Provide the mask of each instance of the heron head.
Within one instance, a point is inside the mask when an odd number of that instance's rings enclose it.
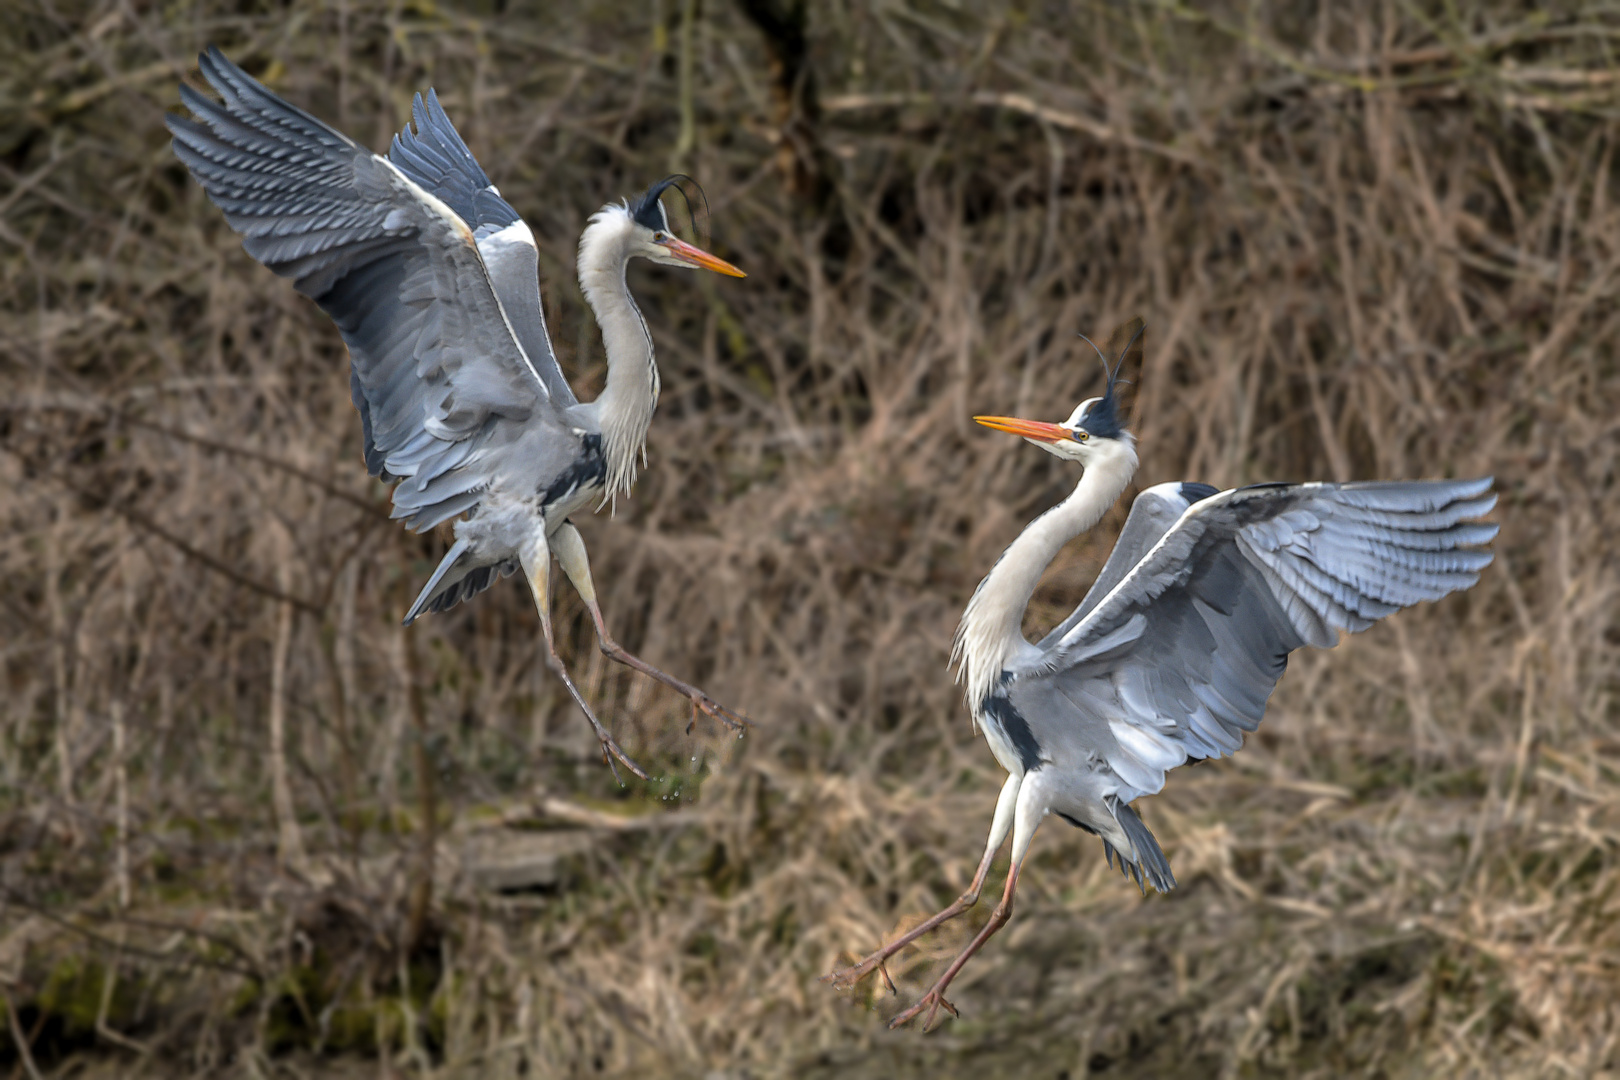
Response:
[[[627,245],[627,257],[642,257],[663,265],[687,268],[701,268],[734,277],[745,277],[745,273],[730,263],[680,239],[671,228],[662,197],[666,190],[678,191],[692,208],[688,187],[702,200],[701,189],[687,176],[676,174],[654,183],[646,192],[625,204],[624,209],[629,221],[630,234]]]
[[[1064,423],[1053,423],[1000,416],[977,416],[973,419],[984,426],[1014,434],[1058,457],[1088,465],[1113,457],[1128,449],[1134,451],[1134,436],[1109,415],[1103,398],[1091,398],[1079,405]]]
[[[1055,456],[1089,465],[1116,456],[1126,449],[1134,453],[1134,436],[1123,425],[1118,413],[1116,391],[1119,371],[1123,361],[1142,331],[1139,327],[1120,352],[1111,368],[1100,350],[1107,380],[1104,395],[1087,399],[1077,406],[1066,421],[1060,424],[996,416],[975,416],[975,421],[985,426],[1018,435]]]

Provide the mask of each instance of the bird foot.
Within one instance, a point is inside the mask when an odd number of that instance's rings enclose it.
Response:
[[[846,990],[851,988],[857,983],[875,970],[880,972],[886,987],[892,995],[898,991],[886,968],[887,953],[879,951],[850,967],[841,969],[820,977],[819,981],[831,984],[836,990]]]
[[[597,626],[601,650],[609,659],[630,667],[660,682],[688,699],[693,709],[693,717],[686,730],[690,734],[700,713],[717,720],[740,734],[753,725],[749,720],[720,704],[700,689],[676,678],[627,651],[608,635],[606,629],[598,618]]]
[[[830,983],[838,990],[851,988],[863,978],[875,971],[880,974],[886,987],[891,995],[897,994],[897,987],[886,969],[887,952],[880,950],[856,964],[821,977],[822,982]],[[893,1029],[906,1025],[927,1008],[928,1014],[923,1027],[924,1033],[930,1030],[941,1008],[960,1019],[960,1012],[944,995],[944,991],[949,984],[949,978],[942,978],[922,999],[890,1021],[888,1028]]]
[[[649,775],[625,753],[600,720],[572,679],[556,650],[546,610],[542,605],[541,610],[547,649],[546,664],[562,682],[578,707],[586,717],[599,741],[605,761],[613,772],[615,782],[622,784],[613,761],[621,763],[632,773],[644,781],[650,780]]]
[[[629,771],[644,781],[650,781],[649,774],[624,752],[611,735],[592,715],[591,719],[600,742],[604,760],[613,771],[615,781],[621,784],[614,761],[622,763]]]
[[[925,1009],[929,1011],[922,1028],[925,1033],[931,1030],[940,1009],[944,1009],[954,1017],[960,1020],[960,1011],[943,995],[944,985],[937,985],[914,1005],[891,1020],[888,1026],[891,1030],[906,1025]]]
[[[951,920],[957,918],[977,902],[986,864],[982,865],[969,892],[965,893],[949,906],[916,926],[898,938],[870,954],[850,967],[839,970],[822,977],[821,981],[830,983],[837,989],[847,989],[874,971],[879,971],[890,994],[898,993],[895,985],[886,968],[886,962],[907,946]]]
[[[702,691],[694,689],[688,696],[693,710],[693,717],[687,728],[687,734],[691,734],[699,712],[719,721],[731,730],[740,733],[753,726],[749,720],[715,701]]]

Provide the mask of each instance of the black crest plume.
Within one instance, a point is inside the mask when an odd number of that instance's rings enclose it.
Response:
[[[1091,435],[1102,438],[1118,438],[1124,430],[1118,414],[1116,389],[1120,381],[1118,377],[1128,355],[1134,350],[1140,352],[1139,345],[1146,323],[1139,315],[1119,325],[1108,338],[1108,350],[1117,354],[1111,369],[1106,353],[1083,334],[1078,335],[1094,348],[1103,363],[1106,377],[1105,394],[1092,405],[1083,418],[1083,426]]]
[[[704,193],[696,181],[686,174],[673,174],[654,183],[641,195],[628,201],[628,211],[637,223],[655,231],[670,228],[661,206],[661,198],[666,190],[673,189],[680,194],[686,207],[693,240],[700,246],[706,246],[708,209]]]

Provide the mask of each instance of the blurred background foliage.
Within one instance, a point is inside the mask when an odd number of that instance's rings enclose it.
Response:
[[[1612,6],[1487,0],[1180,4],[1091,0],[593,0],[573,4],[7,0],[0,9],[0,754],[0,1067],[12,1076],[1103,1076],[1612,1076],[1620,1074],[1620,739],[1616,727],[1620,221],[1615,175],[1619,22]],[[397,620],[446,543],[387,523],[385,489],[365,477],[340,340],[320,312],[252,262],[170,153],[162,119],[209,41],[298,105],[381,149],[429,84],[539,241],[546,308],[564,367],[588,395],[603,383],[601,344],[573,277],[575,242],[589,213],[678,169],[706,186],[715,250],[750,272],[743,282],[635,268],[665,385],[636,495],[582,526],[620,640],[756,719],[746,739],[689,720],[676,698],[601,661],[577,597],[558,592],[566,656],[621,741],[660,778],[619,788],[539,654],[533,607],[513,584],[402,633]],[[870,985],[840,996],[816,978],[955,896],[973,869],[1000,779],[945,670],[956,615],[1004,543],[1076,479],[1060,462],[970,424],[975,411],[1060,418],[1101,383],[1083,342],[1138,311],[1148,319],[1146,359],[1126,397],[1147,483],[1495,475],[1502,495],[1497,559],[1477,588],[1295,661],[1262,728],[1235,759],[1182,770],[1142,810],[1174,861],[1181,889],[1143,899],[1106,868],[1096,839],[1052,823],[1038,836],[1015,920],[956,986],[964,1018],[927,1037],[882,1028],[974,928],[969,919],[895,963],[899,1000]],[[1094,535],[1069,547],[1036,594],[1026,629],[1041,632],[1079,601],[1125,505]]]

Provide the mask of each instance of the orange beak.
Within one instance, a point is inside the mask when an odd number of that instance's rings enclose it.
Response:
[[[673,257],[694,266],[737,278],[747,277],[745,273],[728,262],[674,237],[659,242]]]
[[[1029,439],[1041,442],[1053,443],[1071,438],[1071,432],[1057,424],[1015,418],[992,416],[974,416],[974,420],[981,425]]]

